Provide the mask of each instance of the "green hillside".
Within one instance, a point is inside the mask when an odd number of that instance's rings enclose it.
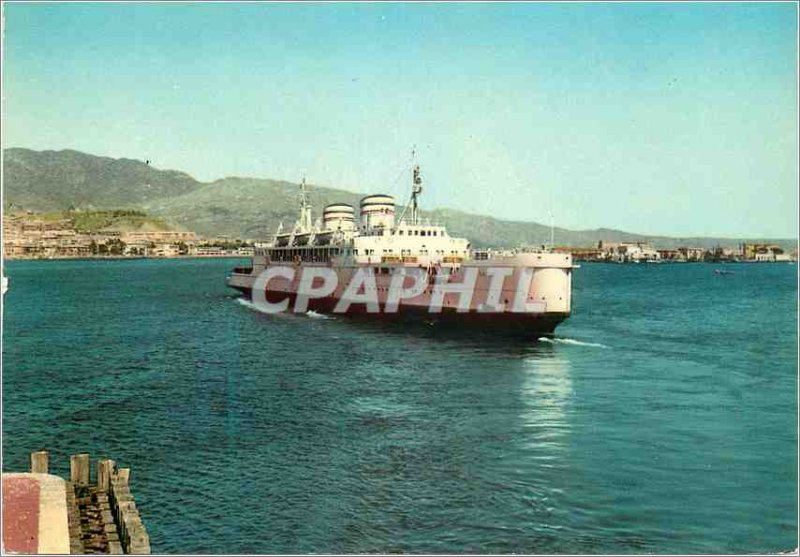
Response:
[[[281,181],[233,177],[212,182],[185,194],[156,200],[142,204],[144,210],[202,234],[232,236],[250,238],[270,238],[281,221],[286,226],[293,224],[297,217],[299,185]],[[336,201],[357,204],[360,194],[309,185],[310,198],[315,210],[314,217],[320,216],[323,205]]]
[[[139,208],[143,203],[153,199],[182,194],[198,188],[201,184],[183,172],[156,169],[142,161],[95,156],[71,150],[37,152],[26,149],[12,148],[4,150],[4,191],[6,207],[13,202],[14,208],[35,211],[53,211],[75,208],[91,209],[100,208]]]
[[[255,239],[270,239],[280,221],[289,226],[296,220],[299,185],[287,182],[264,179],[229,177],[209,183],[200,182],[185,173],[173,170],[160,170],[142,161],[101,157],[70,150],[56,151],[36,151],[14,148],[5,150],[5,208],[41,211],[116,209],[120,208],[141,210],[174,225],[206,235],[219,235]],[[468,237],[475,246],[517,246],[521,244],[537,245],[549,242],[550,227],[537,223],[504,220],[447,209],[436,209],[422,214],[448,227],[451,234]],[[598,241],[649,241],[658,247],[666,248],[687,245],[710,248],[717,245],[736,246],[741,240],[775,243],[791,249],[797,244],[791,239],[737,238],[673,238],[641,235],[612,229],[599,229],[578,231],[555,228],[555,241],[557,245],[595,246]],[[326,203],[345,202],[356,205],[362,194],[310,185],[309,190],[316,218]]]

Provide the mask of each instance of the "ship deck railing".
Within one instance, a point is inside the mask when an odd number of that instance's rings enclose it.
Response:
[[[498,257],[512,257],[517,255],[531,253],[540,254],[553,253],[549,248],[531,247],[522,247],[518,248],[509,248],[501,249],[489,248],[473,249],[470,253],[473,260],[486,260]]]

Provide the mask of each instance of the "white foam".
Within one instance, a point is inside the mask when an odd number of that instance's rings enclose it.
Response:
[[[266,313],[271,314],[271,312],[266,311],[251,301],[240,297],[235,300],[242,305],[248,308],[262,313]]]
[[[329,316],[324,314],[319,313],[313,310],[308,310],[305,315],[309,317],[309,318],[320,319],[331,319],[333,318]]]
[[[291,316],[291,313],[281,312],[275,312],[269,311],[255,303],[249,300],[240,297],[235,300],[242,305],[252,310],[266,314],[281,317]],[[305,313],[307,317],[315,319],[334,319],[332,317],[310,310]]]
[[[608,346],[598,343],[586,342],[568,338],[560,338],[540,337],[538,341],[554,344],[561,344],[579,346],[602,348],[608,348]]]

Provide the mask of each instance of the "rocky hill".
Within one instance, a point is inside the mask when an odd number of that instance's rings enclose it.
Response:
[[[95,156],[71,150],[53,151],[34,151],[26,149],[13,148],[4,150],[4,191],[6,206],[11,202],[17,208],[35,211],[57,211],[71,208],[94,209],[123,208],[140,208],[142,204],[152,200],[186,193],[198,188],[201,184],[183,172],[156,169],[143,161]]]

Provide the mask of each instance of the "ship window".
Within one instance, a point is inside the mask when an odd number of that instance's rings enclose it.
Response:
[[[404,232],[401,228],[398,232],[399,235],[403,235]]]

